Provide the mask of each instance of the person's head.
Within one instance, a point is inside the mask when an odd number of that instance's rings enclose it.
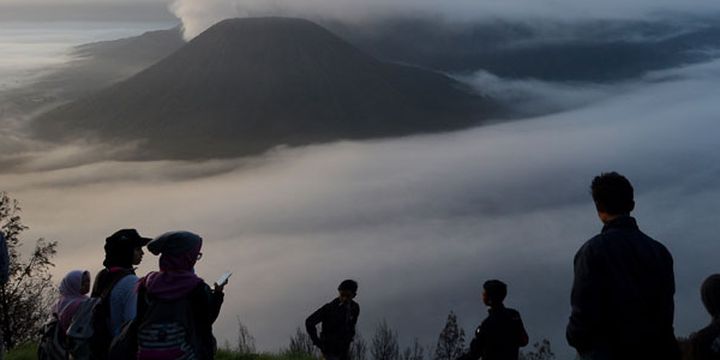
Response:
[[[604,224],[619,216],[628,215],[633,211],[635,206],[634,197],[634,190],[629,180],[616,172],[603,173],[593,179],[591,186],[591,192],[596,208],[599,217]]]
[[[703,283],[701,289],[701,295],[703,303],[711,316],[715,319],[720,319],[720,274],[715,274],[708,277]]]
[[[484,283],[483,288],[483,301],[486,305],[491,307],[495,306],[502,305],[507,294],[507,285],[501,281],[497,280],[489,280]]]
[[[147,247],[150,252],[155,255],[160,255],[159,264],[161,271],[170,272],[193,271],[195,265],[201,256],[202,239],[199,235],[185,231],[175,231],[163,234],[150,242]]]
[[[349,279],[342,281],[340,285],[338,286],[339,298],[342,302],[346,302],[355,298],[357,294],[358,288],[358,284],[356,281]]]
[[[60,295],[64,297],[69,297],[85,295],[89,293],[91,277],[89,271],[81,270],[76,270],[68,273],[61,282],[59,288]]]
[[[105,258],[103,265],[108,268],[113,267],[117,267],[130,268],[135,265],[139,265],[142,260],[143,252],[142,247],[146,246],[152,239],[142,237],[135,229],[124,229],[116,232],[106,239],[105,248]]]

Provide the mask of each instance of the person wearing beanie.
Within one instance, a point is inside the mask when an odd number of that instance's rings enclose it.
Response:
[[[212,289],[195,272],[194,268],[197,262],[201,258],[202,238],[196,234],[184,231],[176,231],[164,234],[150,242],[146,247],[154,255],[159,255],[159,271],[152,272],[139,280],[138,287],[138,344],[137,359],[142,360],[148,359],[157,360],[191,359],[208,360],[213,359],[217,350],[216,341],[212,332],[212,326],[219,315],[224,298],[224,284],[216,284]]]
[[[690,345],[690,359],[695,360],[720,360],[720,274],[715,274],[708,277],[703,283],[701,287],[701,295],[702,301],[711,318],[711,323],[701,330],[691,335],[689,339]]]
[[[507,285],[499,280],[489,280],[484,283],[482,299],[484,304],[489,307],[488,316],[476,330],[468,352],[461,356],[459,360],[517,360],[519,356],[519,348],[527,345],[529,341],[528,335],[525,329],[519,311],[504,307],[504,300],[507,294]]]
[[[310,337],[314,345],[318,347],[322,353],[325,360],[347,360],[349,356],[350,345],[354,339],[356,332],[356,326],[360,311],[359,304],[353,300],[357,296],[358,286],[357,282],[353,280],[344,280],[338,287],[338,297],[326,304],[309,316],[306,320],[306,330]],[[317,324],[322,324],[320,336],[317,333]]]
[[[104,269],[97,274],[91,295],[95,298],[100,297],[109,292],[109,316],[108,323],[110,327],[110,335],[114,337],[118,335],[122,326],[126,322],[135,318],[137,299],[135,288],[138,280],[134,267],[140,264],[144,253],[142,248],[148,244],[151,239],[143,237],[134,229],[124,229],[116,232],[107,238],[104,246],[105,252]]]

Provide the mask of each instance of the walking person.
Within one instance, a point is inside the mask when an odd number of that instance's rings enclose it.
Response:
[[[468,352],[458,360],[517,360],[519,356],[519,348],[526,346],[530,341],[518,310],[505,307],[504,302],[507,295],[507,285],[499,280],[489,280],[483,284],[483,303],[489,308],[487,317],[476,330]]]
[[[707,278],[703,283],[701,289],[701,297],[704,305],[711,317],[711,321],[709,325],[697,332],[692,334],[689,339],[690,360],[720,360],[720,274],[714,274]]]
[[[353,300],[357,296],[358,286],[357,282],[353,280],[344,280],[338,287],[338,297],[323,306],[317,310],[306,319],[306,330],[310,337],[314,345],[318,347],[322,353],[325,360],[348,360],[350,347],[356,333],[356,326],[360,311],[359,304]],[[321,324],[322,329],[319,337],[317,333],[317,324]]]
[[[202,238],[194,233],[179,231],[164,234],[149,243],[147,247],[152,254],[159,255],[159,271],[151,273],[141,279],[138,284],[137,355],[137,360],[174,360],[187,359],[208,360],[213,359],[217,350],[216,340],[212,331],[212,326],[219,314],[224,298],[224,284],[217,284],[212,288],[196,275],[194,269],[196,263],[201,257]]]
[[[673,327],[675,282],[672,257],[667,248],[640,231],[636,221],[630,214],[635,209],[634,190],[627,178],[615,172],[601,174],[593,179],[591,186],[591,191],[599,219],[604,225],[600,233],[585,243],[576,254],[574,261],[574,280],[571,297],[572,311],[566,333],[568,343],[575,348],[583,359],[610,359],[614,360],[635,359],[673,360],[681,358]]]

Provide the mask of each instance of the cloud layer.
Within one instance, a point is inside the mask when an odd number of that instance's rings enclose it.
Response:
[[[226,18],[237,17],[274,15],[342,19],[348,21],[358,21],[376,19],[388,16],[435,16],[449,20],[458,21],[498,19],[525,21],[536,19],[547,19],[562,22],[574,22],[590,20],[646,20],[667,16],[706,15],[720,12],[720,4],[712,1],[690,2],[678,0],[646,0],[629,2],[620,0],[599,1],[585,0],[578,1],[568,0],[555,0],[542,2],[530,0],[506,1],[482,0],[457,0],[445,1],[441,4],[433,0],[396,0],[392,1],[376,0],[354,1],[348,0],[176,0],[170,6],[172,11],[184,24],[187,38],[192,38],[213,24]]]
[[[102,254],[102,239],[117,228],[133,226],[152,236],[173,229],[188,229],[202,234],[207,241],[197,271],[210,282],[227,269],[235,272],[216,331],[222,340],[234,338],[235,315],[242,317],[264,349],[273,350],[282,345],[309,312],[331,298],[338,281],[349,276],[360,280],[361,330],[367,339],[377,321],[386,317],[406,344],[415,335],[428,344],[434,342],[448,312],[455,309],[468,332],[485,316],[479,302],[479,286],[485,279],[499,277],[510,283],[509,303],[521,310],[534,340],[549,336],[559,354],[570,356],[562,335],[567,316],[572,257],[576,249],[599,229],[587,191],[589,180],[600,171],[617,170],[628,175],[637,187],[639,222],[648,233],[667,244],[675,255],[678,283],[677,330],[681,336],[706,324],[697,289],[703,277],[716,270],[716,255],[720,249],[716,236],[720,229],[715,217],[720,211],[720,154],[717,149],[720,60],[695,66],[650,74],[640,82],[612,89],[578,86],[582,101],[562,102],[572,88],[537,82],[508,82],[480,74],[479,82],[511,97],[531,93],[557,94],[554,103],[570,110],[559,114],[447,134],[365,142],[346,142],[273,152],[263,158],[192,163],[166,162],[104,162],[46,170],[48,163],[59,164],[75,155],[60,155],[26,168],[24,173],[0,174],[2,187],[23,202],[26,223],[32,227],[27,238],[44,237],[61,241],[57,274],[79,267],[99,270]],[[153,270],[155,260],[149,255],[139,272]]]

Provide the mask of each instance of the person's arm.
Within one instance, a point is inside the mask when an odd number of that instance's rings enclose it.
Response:
[[[596,289],[602,285],[596,282],[593,276],[592,251],[590,247],[586,244],[577,253],[574,260],[574,281],[571,296],[571,303],[572,311],[566,331],[566,337],[569,345],[573,347],[581,354],[590,349],[592,340],[592,330],[598,310],[597,306],[598,296]]]
[[[486,339],[485,330],[482,324],[480,327],[478,327],[475,333],[475,336],[471,342],[469,351],[462,355],[458,360],[476,360],[480,359],[484,352],[486,344]]]
[[[120,326],[128,321],[134,320],[137,314],[138,294],[136,290],[138,278],[134,276],[127,276],[122,282],[122,290],[124,293],[124,305],[122,311],[121,317]]]
[[[529,337],[525,328],[521,317],[519,313],[517,313],[515,318],[513,319],[515,322],[517,330],[518,338],[518,346],[520,347],[524,347],[528,345],[529,341]]]
[[[352,310],[353,311],[352,316],[353,319],[352,322],[350,337],[350,338],[351,343],[354,339],[356,335],[356,328],[360,312],[360,309],[359,304],[355,304],[355,305]]]
[[[321,347],[321,341],[317,334],[317,330],[316,326],[323,321],[326,311],[327,305],[323,305],[320,309],[317,310],[307,318],[305,323],[306,331],[310,337],[312,341],[315,346]]]
[[[0,231],[0,285],[6,284],[9,279],[9,256],[6,239],[5,240],[4,234]]]
[[[216,287],[215,290],[210,290],[210,287],[206,285],[206,289],[208,296],[208,318],[211,324],[214,323],[219,316],[222,305],[224,301],[224,294],[223,287]]]

